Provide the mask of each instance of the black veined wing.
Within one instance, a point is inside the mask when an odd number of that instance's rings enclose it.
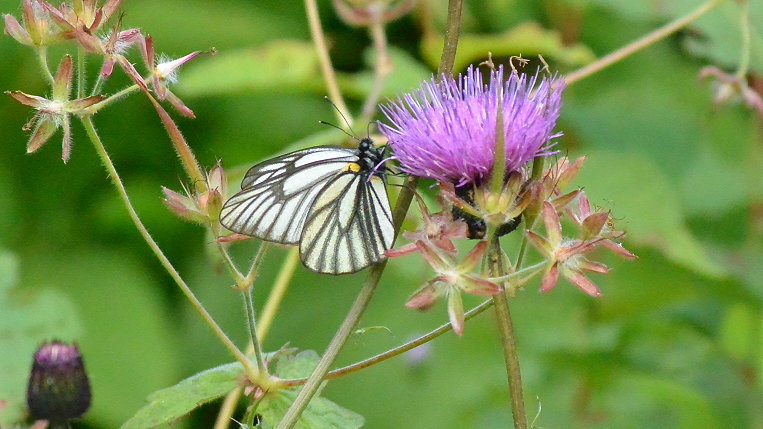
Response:
[[[303,263],[308,268],[321,273],[340,274],[356,272],[383,259],[383,253],[392,245],[393,229],[383,177],[382,152],[374,147],[369,139],[363,139],[356,150],[330,146],[323,146],[297,151],[268,160],[254,166],[247,173],[242,183],[242,191],[230,198],[223,207],[220,219],[222,225],[232,231],[283,244],[299,244]]]

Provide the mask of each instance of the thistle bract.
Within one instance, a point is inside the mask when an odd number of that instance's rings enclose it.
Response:
[[[90,406],[91,396],[89,382],[81,355],[76,345],[70,345],[56,341],[41,345],[35,353],[27,391],[27,402],[30,414],[36,419],[60,423],[82,416]]]
[[[499,100],[503,102],[506,173],[517,171],[536,156],[553,154],[551,140],[561,134],[552,134],[561,106],[562,82],[553,77],[529,76],[512,71],[505,81],[503,67],[490,71],[488,83],[484,84],[482,74],[478,69],[470,67],[465,74],[455,78],[444,76],[440,83],[432,79],[422,84],[419,89],[381,107],[390,124],[380,124],[380,131],[386,136],[403,171],[414,176],[431,178],[441,182],[453,183],[458,187],[470,184],[481,184],[489,177],[494,164],[496,141],[496,120]]]

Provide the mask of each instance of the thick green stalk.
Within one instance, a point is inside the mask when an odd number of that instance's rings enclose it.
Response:
[[[509,308],[507,297],[505,293],[499,293],[493,296],[494,306],[497,319],[506,366],[511,406],[515,429],[527,429],[528,423],[524,402],[521,375],[513,324]],[[491,241],[488,253],[488,272],[491,277],[499,277],[505,274],[499,238],[495,235]]]

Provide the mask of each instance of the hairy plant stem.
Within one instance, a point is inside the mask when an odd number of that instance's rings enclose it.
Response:
[[[520,366],[518,357],[513,324],[509,308],[508,299],[506,293],[499,293],[493,296],[494,307],[497,319],[506,366],[509,388],[511,406],[515,429],[527,429],[527,416],[524,403]],[[503,257],[498,236],[494,235],[491,240],[487,255],[487,271],[491,277],[499,277],[505,275],[505,268],[503,264]],[[507,283],[501,282],[504,288]]]
[[[248,377],[253,380],[258,380],[259,374],[247,358],[228,337],[206,310],[159,247],[143,224],[131,203],[123,183],[98,134],[90,117],[85,116],[80,118],[88,136],[116,188],[121,199],[134,225],[153,252],[161,264],[180,288],[193,307],[213,332],[218,339],[229,351],[237,361],[241,363]]]
[[[76,98],[83,98],[85,91],[85,83],[86,77],[85,68],[86,58],[86,54],[84,50],[81,46],[78,46],[77,51],[77,81]]]
[[[47,47],[43,46],[36,47],[37,57],[40,64],[42,73],[50,85],[54,85],[54,79],[53,75],[50,70],[47,57]]]
[[[315,46],[324,80],[329,94],[329,98],[337,109],[336,115],[339,128],[345,128],[344,117],[350,125],[354,122],[352,118],[339,88],[329,53],[328,48],[322,28],[317,4],[316,0],[305,0],[305,7],[312,38]]]
[[[250,333],[250,339],[253,349],[258,369],[262,377],[268,377],[268,372],[264,362],[262,349],[257,334],[255,310],[254,309],[252,293],[252,288],[250,287],[243,290],[242,292],[245,303],[248,325]]]
[[[101,101],[90,106],[82,110],[80,114],[91,116],[110,104],[130,94],[130,93],[138,91],[140,88],[136,83],[121,90],[116,93],[109,96]]]
[[[264,342],[277,312],[284,297],[294,273],[299,263],[299,249],[295,246],[290,249],[286,258],[283,263],[262,311],[261,317],[256,330],[258,336],[261,342]],[[214,429],[225,429],[229,427],[234,412],[243,391],[243,387],[238,387],[226,395],[215,422]],[[246,350],[246,354],[251,354],[254,350],[254,345],[250,342]]]
[[[564,81],[568,86],[591,75],[631,55],[636,52],[649,46],[667,37],[703,15],[725,1],[726,0],[709,0],[692,11],[623,47],[611,53],[596,61],[573,72],[564,77]]]
[[[289,429],[293,427],[301,414],[317,391],[333,363],[363,314],[373,296],[379,280],[387,264],[387,260],[371,268],[368,276],[347,315],[335,334],[316,367],[278,425],[276,429]],[[438,75],[450,74],[455,57],[460,31],[462,0],[449,0],[448,16],[446,26],[444,48]],[[408,177],[398,197],[393,213],[393,221],[396,237],[410,205],[418,179],[414,177]],[[306,0],[307,4],[313,0]]]

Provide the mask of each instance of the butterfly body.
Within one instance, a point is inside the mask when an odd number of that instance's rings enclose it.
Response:
[[[222,225],[232,231],[283,244],[299,244],[302,263],[313,271],[331,274],[353,273],[383,260],[385,251],[391,247],[394,236],[390,210],[385,187],[383,151],[374,147],[371,139],[362,139],[356,150],[334,146],[320,146],[289,153],[257,164],[248,171],[242,182],[242,190],[227,201],[223,207],[220,218]]]

